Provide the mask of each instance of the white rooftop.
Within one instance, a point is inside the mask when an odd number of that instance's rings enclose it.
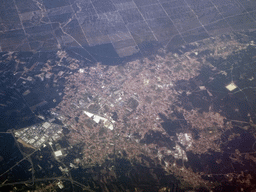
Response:
[[[89,117],[93,119],[93,121],[97,122],[95,123],[100,123],[98,122],[102,121],[104,122],[104,126],[110,129],[111,130],[113,130],[114,126],[113,128],[113,123],[115,123],[115,121],[113,120],[109,121],[109,120],[105,118],[91,113],[86,111],[83,112]]]
[[[46,129],[50,127],[52,125],[50,123],[46,122],[45,123],[44,122],[42,126]]]
[[[232,91],[236,89],[237,87],[238,86],[233,83],[235,82],[231,82],[230,84],[225,87],[230,91]]]
[[[59,151],[55,151],[54,153],[56,157],[62,156],[62,154],[61,150],[57,150]]]

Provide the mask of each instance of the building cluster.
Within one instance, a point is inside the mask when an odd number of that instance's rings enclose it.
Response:
[[[83,158],[80,163],[84,165],[101,163],[115,155],[124,157],[131,160],[135,159],[149,165],[147,158],[164,167],[171,172],[177,175],[182,174],[185,178],[187,172],[199,181],[200,176],[177,163],[189,161],[187,154],[188,150],[195,154],[202,154],[210,150],[219,152],[221,144],[220,138],[224,131],[233,128],[229,123],[224,124],[225,117],[220,113],[212,111],[211,105],[204,113],[194,106],[188,96],[206,92],[210,103],[215,94],[200,79],[196,79],[200,73],[200,69],[206,65],[216,71],[206,60],[202,55],[206,47],[213,56],[218,46],[223,47],[224,43],[220,39],[216,39],[216,46],[208,47],[207,41],[200,43],[206,46],[193,45],[198,48],[180,55],[171,53],[165,54],[165,57],[158,55],[153,59],[135,60],[119,66],[106,66],[98,63],[93,66],[85,66],[66,78],[66,82],[63,99],[56,108],[51,110],[65,126],[70,128],[69,140],[70,144],[83,144]],[[179,102],[182,95],[187,96],[183,103]],[[62,155],[60,151],[56,151],[56,156]],[[188,177],[187,182],[194,182]],[[230,91],[230,87],[222,86]],[[181,174],[181,167],[185,171]],[[189,110],[186,105],[193,108]]]
[[[47,121],[42,123],[28,127],[18,130],[14,132],[15,137],[19,139],[20,141],[29,145],[34,148],[39,148],[46,143],[53,142],[51,141],[56,141],[62,137],[63,136],[62,131],[62,126],[51,122],[52,121]]]

